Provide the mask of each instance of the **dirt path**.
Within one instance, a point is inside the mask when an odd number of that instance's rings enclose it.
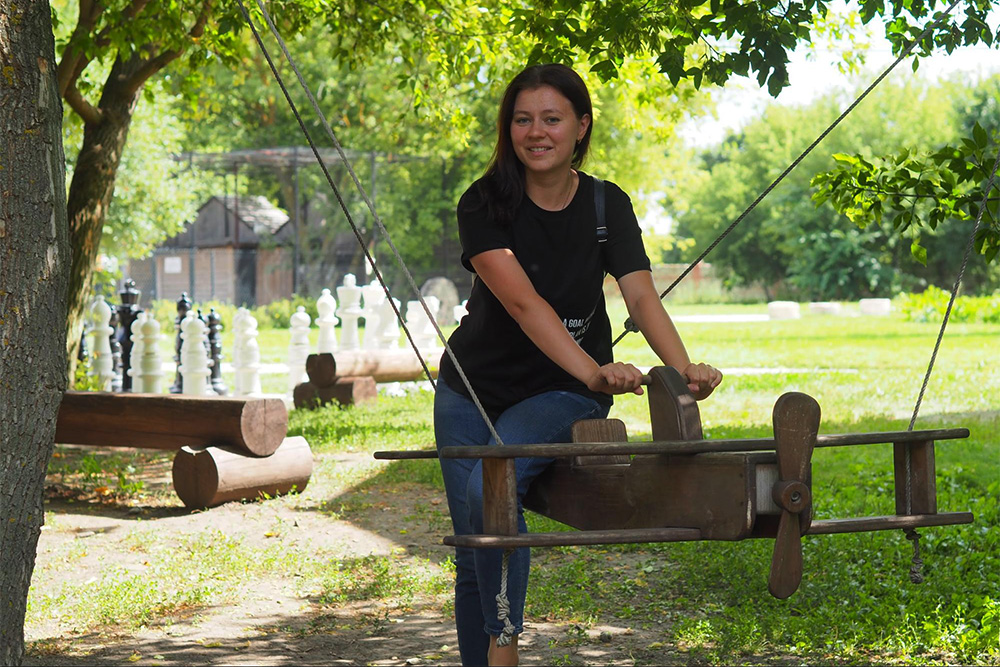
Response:
[[[379,597],[333,604],[303,587],[294,558],[279,571],[249,577],[210,603],[181,606],[132,629],[99,622],[88,627],[58,611],[68,593],[88,597],[85,604],[100,607],[106,586],[91,594],[86,583],[106,580],[109,567],[144,578],[169,546],[214,535],[221,542],[234,540],[250,554],[285,552],[351,561],[389,555],[403,567],[430,567],[444,578],[450,550],[439,542],[449,527],[446,510],[437,491],[425,484],[378,484],[365,481],[380,471],[368,453],[318,455],[314,481],[301,495],[250,503],[231,503],[202,512],[187,512],[170,490],[170,456],[135,453],[141,465],[144,494],[124,500],[106,496],[107,489],[81,483],[71,475],[50,475],[45,528],[40,539],[32,592],[33,612],[29,610],[27,665],[311,665],[344,664],[403,665],[459,663],[449,593],[445,590],[417,591],[404,602]],[[613,665],[686,663],[688,658],[659,643],[662,631],[628,627],[609,618],[586,626],[528,619],[522,641],[522,664],[590,664]],[[83,456],[121,456],[120,452],[59,448],[68,470]],[[204,559],[221,558],[210,543]],[[129,590],[115,593],[128,598]]]

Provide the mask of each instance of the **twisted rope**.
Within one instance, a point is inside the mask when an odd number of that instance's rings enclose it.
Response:
[[[498,620],[502,621],[504,625],[503,630],[495,642],[498,647],[504,647],[511,643],[515,628],[509,620],[510,604],[507,596],[508,578],[508,570],[509,558],[514,549],[505,549],[503,554],[502,563],[500,593],[496,596]]]
[[[907,430],[913,431],[919,411],[954,304],[969,261],[977,234],[981,227],[983,215],[988,205],[989,194],[994,184],[1000,161],[1000,152],[999,150],[985,189],[984,194],[973,229],[967,242],[959,272],[952,288],[949,300],[930,359],[913,411]],[[906,538],[912,541],[913,553],[910,574],[911,581],[916,584],[922,583],[923,579],[922,567],[923,562],[919,554],[919,535],[915,528],[905,529]],[[909,446],[904,448],[906,514],[912,514],[912,454]]]

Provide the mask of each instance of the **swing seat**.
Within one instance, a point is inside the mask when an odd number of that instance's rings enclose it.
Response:
[[[912,528],[972,523],[971,512],[937,512],[934,460],[934,442],[969,437],[967,428],[818,436],[820,408],[814,399],[798,392],[780,396],[773,409],[774,435],[768,438],[704,439],[697,404],[676,369],[652,368],[648,390],[653,440],[646,442],[628,442],[624,423],[616,419],[580,421],[573,426],[572,443],[442,448],[441,458],[479,458],[483,460],[484,492],[484,534],[445,537],[445,545],[476,548],[509,548],[709,540],[736,540],[765,537],[776,539],[769,588],[776,597],[786,598],[796,590],[801,576],[801,535],[826,534]],[[812,520],[811,456],[815,447],[893,444],[896,515]],[[514,458],[527,456],[556,457],[556,461],[533,482],[523,500],[524,507],[578,530],[563,532],[519,533]],[[432,452],[376,452],[376,458],[389,459],[437,456]]]

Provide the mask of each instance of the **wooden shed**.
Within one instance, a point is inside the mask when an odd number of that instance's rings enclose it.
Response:
[[[289,222],[289,216],[261,196],[213,196],[201,206],[194,221],[185,225],[184,231],[160,244],[148,258],[129,261],[124,275],[133,279],[142,293],[142,303],[148,303],[154,299],[177,299],[185,291],[193,301],[213,300],[247,306],[263,305],[275,300],[291,297],[293,292],[293,255],[294,225]]]

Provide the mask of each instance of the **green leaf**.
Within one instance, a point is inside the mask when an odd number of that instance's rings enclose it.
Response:
[[[922,265],[927,266],[927,249],[919,244],[919,239],[914,239],[911,243],[910,251],[914,259]]]
[[[985,129],[984,129],[977,120],[973,128],[973,137],[978,148],[985,149],[988,144],[988,135]]]

